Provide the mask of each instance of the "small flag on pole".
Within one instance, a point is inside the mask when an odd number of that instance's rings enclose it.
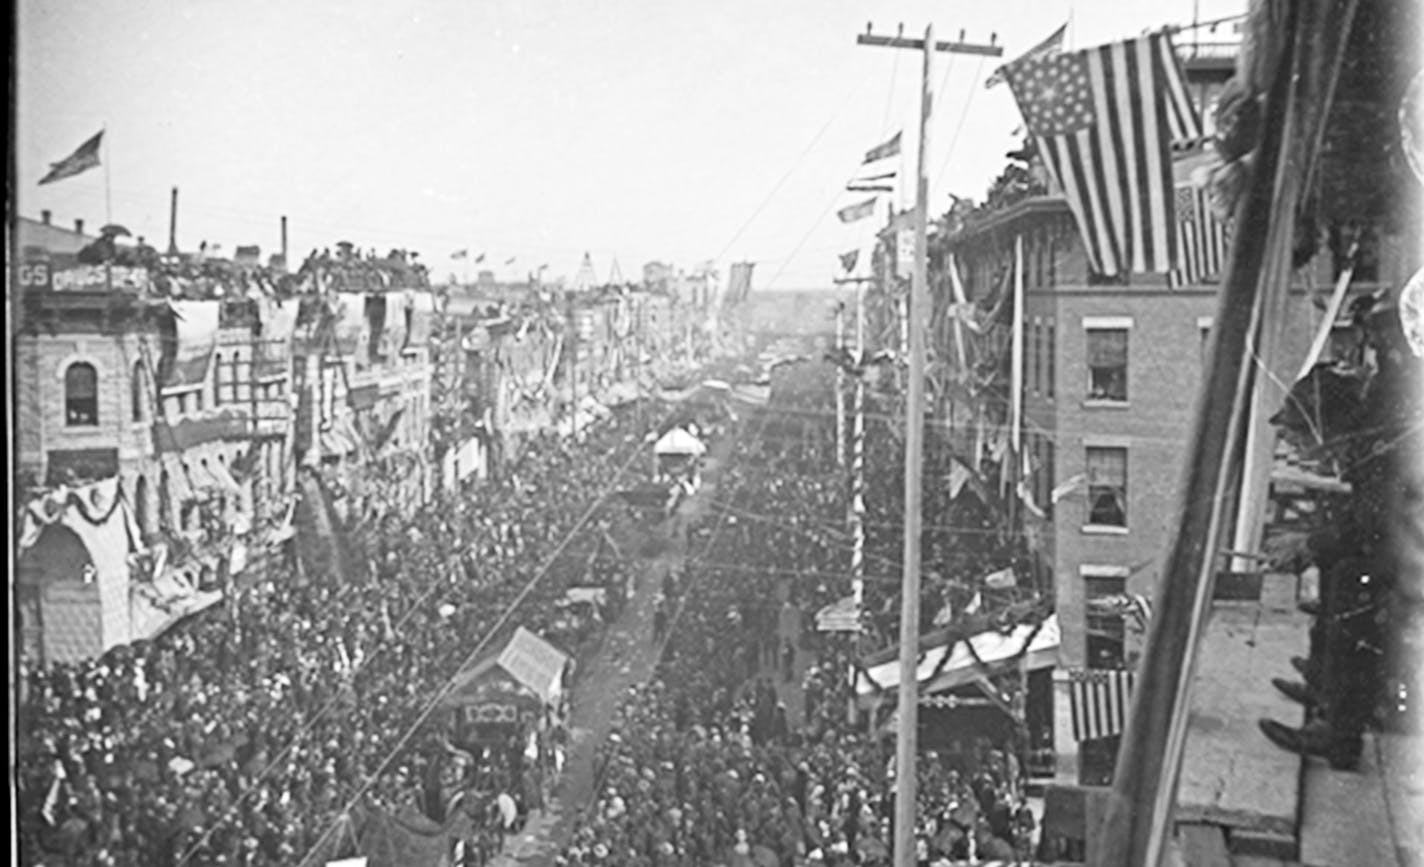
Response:
[[[1188,183],[1176,186],[1175,205],[1179,245],[1181,249],[1181,267],[1168,271],[1168,286],[1173,288],[1202,283],[1219,276],[1224,266],[1228,240],[1227,228],[1209,206],[1206,189]]]
[[[858,250],[852,250],[839,255],[840,263],[844,271],[848,273],[853,272],[858,260]]]
[[[992,88],[1007,81],[1005,70],[1026,61],[1058,53],[1061,49],[1066,31],[1067,22],[1044,40],[1016,59],[997,68],[985,83],[985,88]]]
[[[851,223],[867,218],[873,215],[876,199],[873,197],[860,203],[845,207],[837,211],[837,215],[842,223]]]
[[[1050,54],[1003,68],[1031,134],[1050,174],[1064,192],[1085,243],[1092,271],[1105,276],[1134,272],[1165,272],[1180,265],[1172,173],[1172,148],[1200,141],[1203,134],[1168,34],[1158,33],[1082,51]]]
[[[1086,485],[1086,475],[1081,473],[1068,478],[1053,488],[1050,495],[1050,499],[1053,504],[1057,503],[1065,497],[1082,487]]]
[[[51,164],[51,169],[38,183],[42,185],[77,175],[100,165],[99,152],[103,129],[81,145],[71,154],[60,161]]]
[[[902,132],[897,132],[891,139],[867,151],[862,164],[868,164],[896,156],[900,153]]]

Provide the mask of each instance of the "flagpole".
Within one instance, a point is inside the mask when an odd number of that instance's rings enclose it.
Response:
[[[852,584],[857,613],[863,604],[865,529],[864,516],[865,512],[864,495],[865,485],[864,462],[866,389],[864,380],[866,359],[864,283],[858,283],[856,290],[856,332],[857,362],[862,371],[855,381],[855,412],[852,434],[852,513],[853,525]]]
[[[106,224],[111,224],[113,221],[111,209],[111,196],[110,173],[111,149],[108,143],[108,137],[104,134],[101,140],[104,153],[103,165],[104,169],[104,183]],[[101,136],[106,130],[106,123],[101,129]]]
[[[1008,468],[1013,475],[1008,480],[1009,527],[1013,527],[1017,509],[1018,483],[1022,475],[1021,463],[1023,416],[1024,314],[1023,239],[1019,234],[1015,239],[1013,298],[1013,322],[1011,334],[1010,431],[1010,452],[1006,465],[1001,465],[1001,477],[1005,477],[1004,469]]]
[[[842,366],[836,365],[836,466],[843,466],[845,462],[846,427],[845,408],[845,374]],[[844,312],[844,301],[837,301],[835,313],[836,352],[843,352],[845,343]]]

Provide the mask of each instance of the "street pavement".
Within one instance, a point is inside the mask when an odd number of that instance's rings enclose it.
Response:
[[[731,441],[716,442],[704,465],[702,489],[682,502],[676,515],[653,529],[658,555],[644,558],[641,551],[629,565],[634,579],[631,596],[620,619],[610,625],[593,659],[578,661],[580,668],[574,688],[569,750],[564,770],[543,810],[534,810],[521,833],[508,837],[503,852],[491,863],[495,867],[546,867],[567,843],[575,829],[580,813],[594,803],[597,783],[595,762],[599,746],[607,740],[616,706],[631,685],[645,683],[652,675],[659,649],[652,637],[653,613],[665,574],[680,571],[688,556],[686,528],[708,512],[715,494],[718,469],[731,451]]]

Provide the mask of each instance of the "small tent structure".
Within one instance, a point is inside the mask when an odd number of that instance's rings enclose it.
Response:
[[[654,453],[660,456],[700,456],[706,453],[706,448],[699,439],[681,427],[671,429],[654,443]]]
[[[444,700],[448,708],[478,708],[485,705],[518,706],[526,709],[557,705],[562,696],[564,670],[570,659],[568,655],[526,628],[520,627],[501,651],[479,663],[459,678]]]

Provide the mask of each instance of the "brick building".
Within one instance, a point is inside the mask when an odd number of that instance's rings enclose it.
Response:
[[[281,304],[159,296],[144,269],[79,267],[53,271],[48,286],[26,287],[16,345],[16,484],[26,508],[17,585],[23,651],[30,658],[61,660],[91,656],[117,644],[149,636],[190,611],[214,601],[237,571],[280,532],[291,489],[288,395],[289,352],[282,332]],[[93,494],[111,505],[113,520],[124,520],[127,535],[112,534],[80,501]],[[168,288],[181,297],[183,280],[165,277]],[[75,509],[84,513],[85,521],[72,520]]]

